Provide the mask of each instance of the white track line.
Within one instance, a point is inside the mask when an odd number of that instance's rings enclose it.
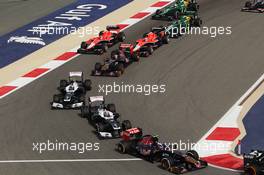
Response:
[[[0,160],[0,164],[11,163],[46,163],[63,162],[117,162],[134,161],[139,161],[143,159],[135,158],[128,158],[126,159],[57,159],[37,160]]]

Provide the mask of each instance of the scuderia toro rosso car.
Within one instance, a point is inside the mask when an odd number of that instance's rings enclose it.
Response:
[[[179,152],[169,152],[163,153],[161,163],[161,167],[164,169],[176,174],[182,174],[188,172],[197,170],[205,168],[209,165],[208,164],[207,162],[200,159],[198,154],[196,151],[192,150],[190,150],[185,153]]]
[[[70,72],[69,75],[69,80],[60,80],[60,84],[58,88],[60,94],[57,94],[53,96],[53,101],[51,104],[52,109],[69,109],[78,108],[82,107],[85,103],[85,96],[87,91],[92,89],[91,88],[91,80],[88,79],[84,80],[82,72]]]
[[[245,175],[263,175],[264,173],[264,151],[257,150],[253,150],[248,154],[246,154],[242,157],[244,157],[244,167]]]
[[[102,31],[100,32],[98,37],[95,37],[87,41],[82,42],[81,44],[81,48],[79,48],[77,52],[80,53],[90,53],[101,54],[107,51],[109,47],[110,47],[119,42],[123,42],[125,39],[126,38],[125,33],[120,31],[120,27],[118,26],[107,26],[106,29],[106,31]]]
[[[140,128],[132,128],[127,130],[122,133],[122,139],[117,145],[117,151],[123,154],[127,153],[128,154],[141,157],[148,161],[152,162],[156,161],[160,161],[162,158],[163,153],[166,152],[165,147],[166,146],[158,142],[158,136],[146,135],[143,136],[142,129]]]
[[[120,120],[120,116],[116,111],[115,105],[113,104],[105,104],[105,101],[103,96],[94,96],[89,98],[89,105],[87,106],[83,106],[81,109],[81,116],[85,118],[88,118],[89,122],[97,129],[97,133],[100,138],[116,138],[120,137],[120,133],[124,130],[126,130],[132,127],[131,122],[128,120],[124,120],[122,123]]]
[[[264,0],[255,0],[253,1],[247,1],[245,4],[244,8],[241,9],[241,11],[249,12],[264,13]]]
[[[121,44],[119,48],[119,50],[116,50],[112,51],[111,56],[111,58],[105,60],[103,64],[99,63],[96,63],[95,66],[94,70],[92,71],[92,75],[95,76],[114,76],[118,77],[122,75],[124,72],[125,67],[126,67],[133,62],[135,62],[139,61],[139,53],[136,51],[134,51],[134,46],[131,44]]]

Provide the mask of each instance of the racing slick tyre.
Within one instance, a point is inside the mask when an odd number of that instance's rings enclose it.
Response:
[[[66,80],[60,80],[60,87],[59,87],[61,90],[64,89],[67,85],[68,84]]]
[[[165,35],[163,38],[163,42],[164,44],[168,44],[170,40],[169,37],[169,35]]]
[[[125,154],[129,152],[130,144],[130,142],[121,142],[117,144],[117,151],[123,154]]]
[[[90,79],[86,79],[84,82],[84,86],[86,90],[91,90],[91,87],[92,83]]]
[[[116,76],[118,77],[122,75],[124,72],[124,64],[122,63],[118,63],[117,66]]]
[[[115,50],[111,52],[111,58],[116,59],[118,58],[120,54],[119,50]]]
[[[98,123],[97,125],[96,123],[97,131],[98,133],[104,131],[105,129],[105,127],[103,123]]]
[[[99,36],[102,36],[104,32],[105,31],[100,31],[99,34]]]
[[[202,23],[202,20],[199,18],[194,18],[196,19],[192,19],[191,22],[191,26],[200,27],[201,27]]]
[[[173,15],[172,18],[173,16],[173,20],[175,20],[179,19],[180,14],[179,13],[177,10]]]
[[[257,171],[256,167],[252,166],[248,166],[250,167],[246,167],[244,171],[244,175],[257,175]]]
[[[124,42],[126,38],[126,36],[124,32],[121,32],[117,34],[117,40],[120,42]]]
[[[131,57],[133,61],[138,62],[140,59],[139,54],[135,53],[132,53]]]
[[[103,43],[101,47],[101,48],[103,52],[107,52],[108,48],[108,45],[105,43]]]
[[[188,11],[198,11],[199,9],[199,5],[196,3],[190,3],[188,6]]]
[[[95,65],[95,71],[101,71],[102,66],[101,63],[97,62]]]
[[[156,10],[155,14],[158,15],[159,15],[163,12],[159,9],[157,10]]]
[[[170,171],[172,160],[172,159],[168,157],[169,158],[163,158],[161,161],[161,167],[166,170]]]
[[[144,33],[143,36],[143,38],[147,37],[148,33]]]
[[[81,117],[83,118],[87,118],[89,115],[89,107],[88,106],[85,106],[81,107]]]
[[[155,51],[154,50],[152,46],[148,46],[147,51],[149,54],[149,55],[153,55],[151,54]]]
[[[248,0],[245,4],[246,9],[247,8],[251,8],[252,7],[252,3],[249,1]]]
[[[58,95],[54,95],[53,98],[53,102],[58,103],[60,102],[60,96]]]
[[[199,154],[194,150],[190,150],[188,151],[187,151],[186,155],[187,155],[195,159],[195,160],[199,160]]]
[[[86,42],[82,42],[81,44],[81,48],[84,49],[86,49],[88,45],[87,44]]]
[[[124,131],[132,128],[132,125],[130,121],[128,120],[124,120],[122,123],[122,130]]]
[[[108,110],[113,113],[116,113],[116,109],[115,104],[108,104],[107,107]]]
[[[79,97],[79,102],[83,102],[84,106],[85,104],[85,95],[83,95]]]

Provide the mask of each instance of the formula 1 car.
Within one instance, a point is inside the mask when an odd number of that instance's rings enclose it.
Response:
[[[240,11],[249,12],[264,13],[264,0],[254,0],[252,1],[247,1],[245,4],[244,8],[240,9],[242,10]]]
[[[81,109],[81,116],[83,117],[87,117],[90,123],[97,129],[97,133],[100,138],[116,138],[120,137],[120,133],[124,130],[126,130],[132,127],[131,123],[129,120],[125,120],[122,122],[120,122],[120,116],[117,112],[116,114],[116,109],[114,104],[105,104],[105,101],[103,96],[94,96],[89,98],[89,102],[88,106],[83,106]]]
[[[176,20],[164,28],[166,28],[166,33],[170,35],[169,36],[173,38],[174,37],[178,37],[182,35],[182,33],[186,33],[189,29],[190,31],[190,27],[200,27],[202,24],[202,20],[198,17],[193,18],[189,16],[182,16],[177,20]]]
[[[120,31],[120,27],[118,26],[107,26],[106,29],[106,31],[102,31],[100,32],[98,37],[95,37],[87,41],[85,41],[81,43],[81,47],[76,51],[79,53],[92,53],[101,54],[105,52],[107,52],[108,48],[119,42],[123,42],[125,39],[126,38],[125,33]]]
[[[143,38],[137,40],[134,48],[134,52],[139,52],[141,56],[145,56],[146,57],[150,55],[155,51],[153,50],[163,45],[164,44],[168,44],[170,40],[165,28],[155,27],[153,27],[151,31],[152,32],[146,33],[143,36]]]
[[[95,66],[94,70],[92,71],[92,75],[95,76],[114,76],[118,77],[122,75],[124,73],[124,69],[130,64],[133,62],[135,62],[139,61],[139,52],[135,51],[134,50],[134,46],[131,44],[121,44],[119,48],[119,50],[116,50],[112,51],[110,59],[106,59],[103,64],[99,63],[96,63]]]
[[[195,0],[177,0],[171,5],[166,7],[162,10],[158,9],[152,17],[152,19],[159,19],[172,20],[170,21],[177,19],[182,15],[193,16],[197,16],[198,14],[199,5],[198,4]]]
[[[52,109],[69,109],[78,108],[82,107],[85,103],[85,96],[87,91],[92,89],[91,88],[91,80],[88,79],[84,80],[82,72],[70,72],[69,75],[69,80],[60,80],[60,85],[58,88],[61,94],[57,94],[53,96],[53,101],[51,104]]]
[[[243,155],[244,161],[244,167],[245,175],[264,175],[264,151],[256,150],[252,150],[249,154],[245,154]]]
[[[198,154],[196,151],[192,150],[190,150],[183,154],[182,152],[167,152],[162,155],[161,166],[164,169],[176,174],[182,174],[187,172],[194,171],[200,169],[206,168],[208,165],[208,163],[207,162],[200,159]]]
[[[146,135],[143,136],[142,129],[140,128],[132,128],[122,132],[122,139],[117,145],[117,151],[123,154],[127,153],[128,154],[141,157],[142,158],[151,162],[157,161],[161,161],[163,153],[167,151],[165,149],[166,147],[164,145],[158,142],[158,136]]]

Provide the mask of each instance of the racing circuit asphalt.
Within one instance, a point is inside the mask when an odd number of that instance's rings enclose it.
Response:
[[[114,81],[118,83],[124,82],[130,84],[166,84],[166,95],[155,95],[147,96],[132,94],[111,94],[106,97],[107,102],[114,102],[123,118],[131,120],[134,126],[139,126],[143,128],[146,134],[158,134],[162,141],[178,142],[179,140],[195,142],[199,140],[221,117],[240,96],[252,85],[263,72],[264,61],[262,48],[264,48],[262,31],[264,26],[263,15],[246,13],[241,13],[240,9],[244,2],[237,0],[206,0],[201,5],[201,15],[206,26],[232,26],[232,36],[221,36],[217,38],[211,38],[207,36],[185,36],[177,40],[171,40],[170,44],[158,49],[152,56],[130,66],[125,70],[125,74],[121,78],[91,77],[94,89],[87,95],[98,95],[97,84],[110,84]],[[66,159],[89,158],[128,158],[128,155],[122,155],[114,151],[116,140],[98,140],[88,122],[78,116],[78,111],[69,110],[61,111],[52,111],[49,104],[61,78],[67,77],[69,71],[84,71],[86,76],[90,73],[96,62],[103,60],[109,53],[101,56],[82,55],[14,93],[6,97],[0,101],[0,159]],[[108,162],[42,163],[24,163],[0,164],[0,174],[17,175],[31,175],[35,174],[44,175],[62,174],[69,175],[105,174],[112,175],[122,174],[129,175],[143,175],[150,174],[154,175],[171,174],[146,161],[134,161],[132,162]],[[81,154],[69,152],[51,152],[40,154],[32,151],[32,142],[58,139],[64,142],[100,142],[100,151]],[[147,19],[126,30],[128,41],[133,41],[149,30],[151,26],[159,26],[161,22]],[[209,167],[209,168],[188,174],[226,175],[238,174]]]

